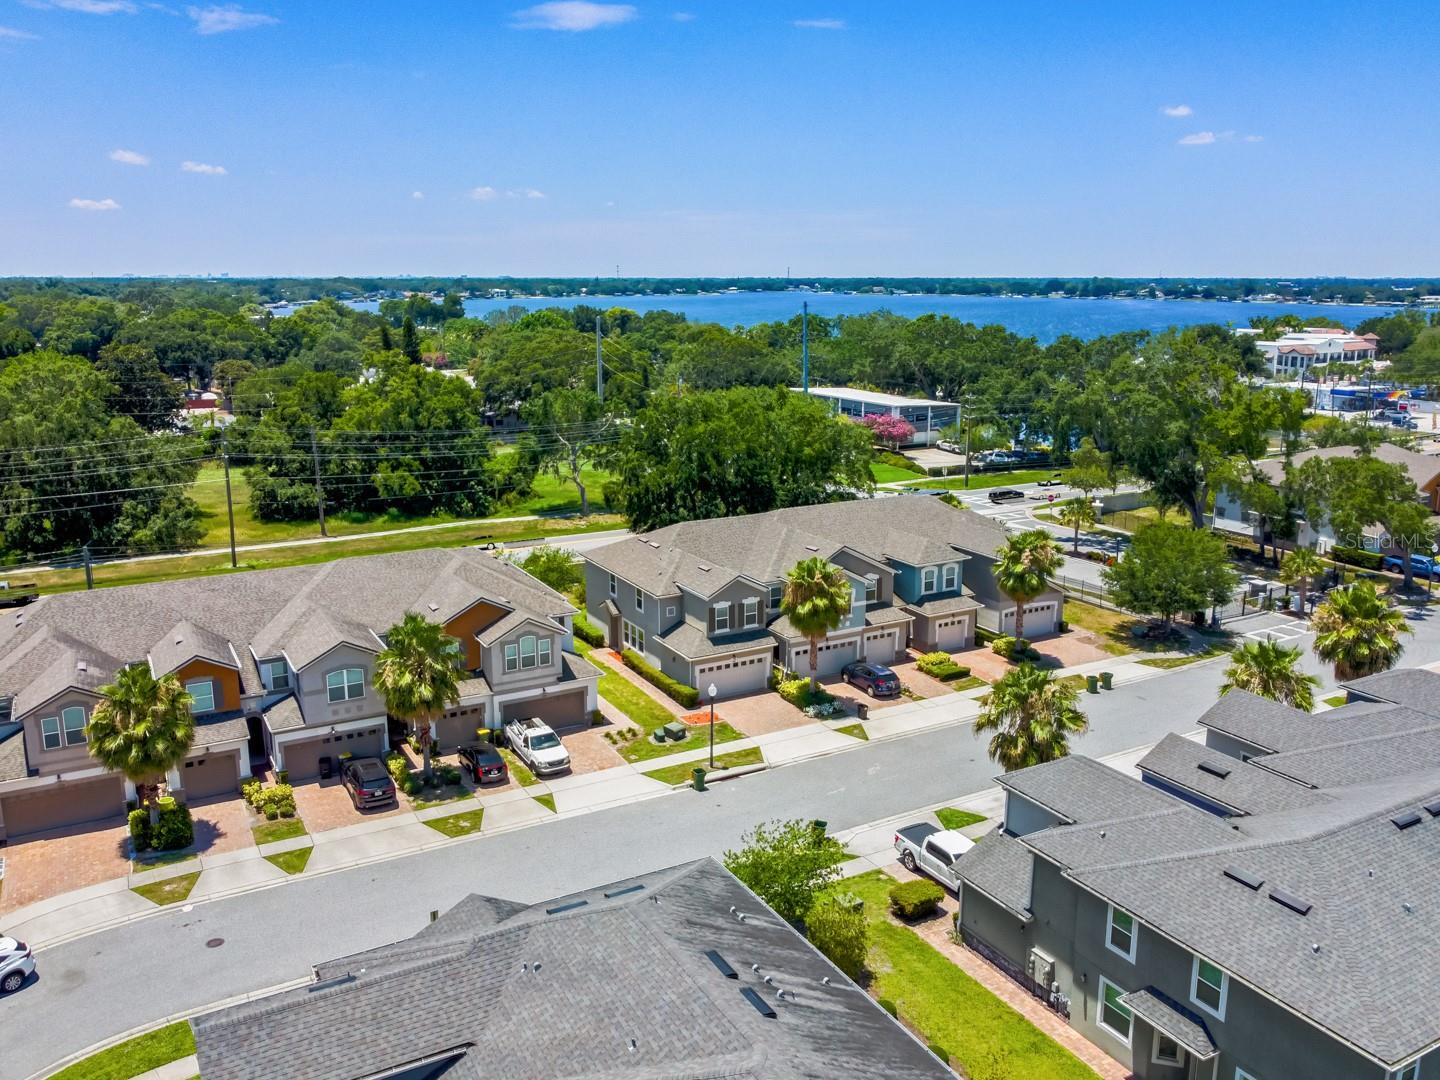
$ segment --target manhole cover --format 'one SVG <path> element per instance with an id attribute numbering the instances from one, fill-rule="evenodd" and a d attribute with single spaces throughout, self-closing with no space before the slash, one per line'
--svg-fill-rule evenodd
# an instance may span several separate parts
<path id="1" fill-rule="evenodd" d="M 223 938 L 216 937 L 209 939 L 206 943 L 206 948 L 216 948 L 221 946 L 225 943 Z"/>

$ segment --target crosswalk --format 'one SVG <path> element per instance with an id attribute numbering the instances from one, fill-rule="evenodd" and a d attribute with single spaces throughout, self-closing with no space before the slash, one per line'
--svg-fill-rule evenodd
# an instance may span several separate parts
<path id="1" fill-rule="evenodd" d="M 961 492 L 953 493 L 967 508 L 983 516 L 996 520 L 1008 528 L 1018 531 L 1035 527 L 1036 523 L 1029 516 L 1030 510 L 1036 508 L 1036 504 L 1030 502 L 992 503 L 985 491 L 973 492 Z"/>

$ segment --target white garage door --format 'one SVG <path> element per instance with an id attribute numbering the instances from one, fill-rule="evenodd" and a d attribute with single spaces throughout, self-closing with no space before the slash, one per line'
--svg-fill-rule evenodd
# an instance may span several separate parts
<path id="1" fill-rule="evenodd" d="M 816 671 L 818 675 L 830 675 L 839 673 L 844 666 L 858 658 L 858 640 L 852 639 L 842 642 L 825 641 L 820 644 L 817 651 L 817 666 Z M 798 674 L 806 674 L 810 672 L 808 653 L 808 646 L 802 646 L 794 651 L 793 668 Z"/>
<path id="2" fill-rule="evenodd" d="M 1025 637 L 1029 639 L 1054 632 L 1058 625 L 1058 606 L 1054 601 L 1031 604 L 1026 606 L 1022 629 Z M 1001 633 L 1014 634 L 1014 608 L 1004 613 L 1001 619 Z"/>
<path id="3" fill-rule="evenodd" d="M 865 634 L 865 659 L 876 664 L 887 665 L 894 662 L 899 651 L 899 631 L 892 630 Z"/>
<path id="4" fill-rule="evenodd" d="M 717 688 L 717 697 L 724 698 L 763 690 L 767 684 L 769 673 L 769 655 L 763 653 L 748 657 L 742 657 L 707 665 L 695 665 L 696 685 L 699 689 L 703 700 L 708 700 L 708 687 L 712 684 Z"/>
<path id="5" fill-rule="evenodd" d="M 953 652 L 964 648 L 968 640 L 968 617 L 956 617 L 937 620 L 934 625 L 935 629 L 936 646 L 939 651 Z"/>

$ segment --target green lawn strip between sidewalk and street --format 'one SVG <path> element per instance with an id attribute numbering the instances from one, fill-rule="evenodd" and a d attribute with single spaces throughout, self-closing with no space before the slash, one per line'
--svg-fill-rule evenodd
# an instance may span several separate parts
<path id="1" fill-rule="evenodd" d="M 708 759 L 700 759 L 647 772 L 643 775 L 661 782 L 674 785 L 691 782 L 694 768 L 708 768 Z M 717 771 L 737 767 L 763 763 L 763 753 L 757 746 L 716 756 L 715 765 Z"/>
<path id="2" fill-rule="evenodd" d="M 945 807 L 935 811 L 935 815 L 942 827 L 947 830 L 958 830 L 986 821 L 986 816 L 952 807 Z"/>
<path id="3" fill-rule="evenodd" d="M 184 901 L 190 894 L 200 875 L 200 870 L 133 887 L 131 891 L 159 906 L 163 906 Z"/>
<path id="4" fill-rule="evenodd" d="M 281 853 L 263 856 L 266 860 L 290 875 L 295 875 L 303 872 L 314 849 L 312 845 Z"/>
<path id="5" fill-rule="evenodd" d="M 662 744 L 655 742 L 647 736 L 638 738 L 619 748 L 619 753 L 626 761 L 634 763 L 666 757 L 672 754 L 704 748 L 709 746 L 709 724 L 686 725 L 687 734 L 685 739 L 677 742 L 668 740 Z M 715 745 L 738 740 L 744 737 L 742 733 L 724 721 L 717 721 L 714 727 L 715 732 L 714 739 Z"/>
<path id="6" fill-rule="evenodd" d="M 484 812 L 484 807 L 444 817 L 428 819 L 423 824 L 448 837 L 457 837 L 471 834 L 480 831 Z"/>
<path id="7" fill-rule="evenodd" d="M 1095 1073 L 911 930 L 893 923 L 888 917 L 888 890 L 895 880 L 879 870 L 838 881 L 832 890 L 861 897 L 869 924 L 871 982 L 868 990 L 875 998 L 895 1003 L 899 1018 L 925 1041 L 939 1046 L 970 1076 L 1023 1077 L 1027 1080 L 1096 1080 Z"/>
<path id="8" fill-rule="evenodd" d="M 553 813 L 557 812 L 554 796 L 548 793 L 532 796 L 535 801 Z"/>
<path id="9" fill-rule="evenodd" d="M 256 844 L 260 845 L 290 839 L 307 834 L 307 829 L 299 818 L 291 818 L 265 822 L 252 827 L 252 833 Z"/>
<path id="10" fill-rule="evenodd" d="M 854 723 L 833 729 L 840 733 L 864 741 L 868 741 L 868 736 L 862 724 L 858 723 Z"/>
<path id="11" fill-rule="evenodd" d="M 52 1075 L 51 1080 L 130 1080 L 169 1063 L 183 1059 L 195 1053 L 194 1037 L 188 1021 L 178 1021 L 152 1032 L 129 1039 L 96 1053 Z"/>
<path id="12" fill-rule="evenodd" d="M 1140 660 L 1139 664 L 1157 669 L 1168 670 L 1182 667 L 1196 662 L 1213 658 L 1230 651 L 1223 646 L 1216 644 L 1208 644 L 1201 651 L 1180 656 L 1166 657 L 1153 657 Z"/>

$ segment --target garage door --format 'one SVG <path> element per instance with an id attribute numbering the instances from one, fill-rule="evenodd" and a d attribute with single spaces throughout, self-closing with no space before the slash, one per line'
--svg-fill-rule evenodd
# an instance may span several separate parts
<path id="1" fill-rule="evenodd" d="M 817 674 L 822 675 L 838 674 L 845 665 L 857 659 L 858 642 L 855 638 L 844 642 L 825 641 L 820 644 L 817 651 Z M 809 672 L 808 646 L 795 650 L 794 668 L 797 672 L 804 674 Z"/>
<path id="2" fill-rule="evenodd" d="M 312 779 L 319 775 L 319 761 L 322 756 L 328 756 L 337 761 L 342 753 L 348 753 L 356 758 L 381 756 L 384 748 L 384 724 L 378 720 L 375 727 L 283 745 L 283 766 L 288 772 L 291 781 Z"/>
<path id="3" fill-rule="evenodd" d="M 1024 636 L 1028 639 L 1055 632 L 1058 627 L 1058 605 L 1053 601 L 1026 605 L 1022 629 Z M 1001 623 L 1002 633 L 1014 634 L 1014 608 L 1002 615 Z"/>
<path id="4" fill-rule="evenodd" d="M 28 834 L 122 816 L 125 810 L 123 779 L 117 776 L 59 784 L 35 793 L 20 793 L 6 797 L 2 806 L 7 836 L 12 840 Z"/>
<path id="5" fill-rule="evenodd" d="M 886 665 L 894 662 L 899 651 L 899 631 L 891 631 L 871 633 L 865 635 L 865 659 L 875 664 Z"/>
<path id="6" fill-rule="evenodd" d="M 740 657 L 718 663 L 695 666 L 696 682 L 703 699 L 708 699 L 708 688 L 712 683 L 716 687 L 717 697 L 724 698 L 756 692 L 765 688 L 768 681 L 770 666 L 770 654 L 763 653 L 748 657 Z"/>
<path id="7" fill-rule="evenodd" d="M 187 760 L 181 770 L 181 782 L 188 800 L 193 801 L 207 797 L 236 792 L 238 788 L 238 755 L 232 752 L 211 754 L 203 758 Z"/>
<path id="8" fill-rule="evenodd" d="M 589 719 L 585 711 L 585 691 L 582 689 L 562 694 L 555 694 L 503 704 L 501 712 L 505 722 L 519 718 L 538 717 L 557 731 L 589 726 Z"/>
<path id="9" fill-rule="evenodd" d="M 938 619 L 934 624 L 937 650 L 951 652 L 966 648 L 969 643 L 968 617 Z"/>

